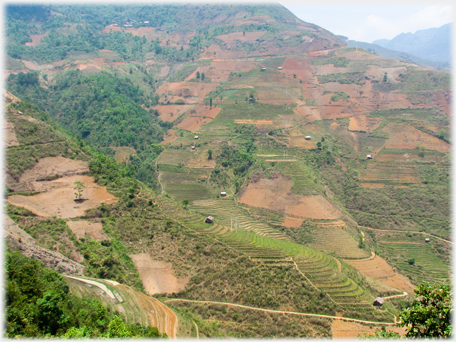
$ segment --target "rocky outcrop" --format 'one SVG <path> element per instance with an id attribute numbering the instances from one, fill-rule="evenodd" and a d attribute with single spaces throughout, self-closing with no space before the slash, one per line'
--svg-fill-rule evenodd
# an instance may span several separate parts
<path id="1" fill-rule="evenodd" d="M 84 266 L 66 257 L 60 253 L 52 251 L 36 245 L 34 239 L 17 225 L 11 218 L 5 215 L 4 222 L 4 236 L 6 244 L 9 249 L 18 251 L 22 254 L 30 258 L 38 260 L 44 264 L 45 266 L 64 274 L 79 275 L 83 275 Z"/>

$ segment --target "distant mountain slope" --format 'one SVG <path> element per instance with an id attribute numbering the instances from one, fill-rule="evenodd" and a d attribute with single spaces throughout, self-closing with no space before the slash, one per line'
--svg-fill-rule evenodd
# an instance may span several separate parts
<path id="1" fill-rule="evenodd" d="M 349 46 L 358 47 L 372 52 L 382 57 L 389 58 L 396 58 L 404 60 L 424 67 L 429 67 L 434 68 L 438 70 L 449 70 L 451 66 L 448 62 L 435 61 L 418 57 L 418 56 L 408 53 L 400 51 L 397 51 L 385 48 L 377 44 L 372 44 L 364 42 L 349 40 L 348 43 Z"/>
<path id="2" fill-rule="evenodd" d="M 433 28 L 424 30 L 420 30 L 414 33 L 402 33 L 391 40 L 383 39 L 377 40 L 372 43 L 391 50 L 402 51 L 426 59 L 450 63 L 451 61 L 451 24 L 447 24 L 437 28 Z"/>

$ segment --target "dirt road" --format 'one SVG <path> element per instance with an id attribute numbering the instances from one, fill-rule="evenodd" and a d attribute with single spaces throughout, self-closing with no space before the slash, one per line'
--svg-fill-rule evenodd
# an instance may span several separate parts
<path id="1" fill-rule="evenodd" d="M 383 325 L 395 325 L 395 323 L 379 322 L 370 321 L 362 320 L 351 318 L 335 316 L 316 314 L 304 313 L 288 311 L 284 311 L 267 309 L 253 307 L 237 304 L 221 302 L 209 301 L 202 301 L 182 299 L 170 299 L 165 302 L 179 301 L 199 303 L 203 303 L 224 305 L 243 308 L 248 309 L 262 311 L 266 312 L 287 314 L 296 315 L 315 317 L 326 318 L 331 319 L 348 321 L 368 324 Z"/>

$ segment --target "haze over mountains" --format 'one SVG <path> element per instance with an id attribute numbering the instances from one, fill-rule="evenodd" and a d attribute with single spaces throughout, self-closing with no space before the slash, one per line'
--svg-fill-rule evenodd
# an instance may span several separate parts
<path id="1" fill-rule="evenodd" d="M 131 325 L 157 326 L 159 332 L 178 337 L 354 337 L 383 326 L 404 334 L 404 328 L 393 325 L 398 314 L 411 301 L 414 288 L 424 281 L 448 281 L 451 277 L 450 258 L 451 242 L 449 169 L 451 145 L 450 122 L 450 73 L 422 67 L 403 59 L 385 58 L 364 49 L 355 49 L 323 28 L 304 22 L 280 5 L 188 5 L 72 6 L 59 4 L 46 6 L 15 5 L 7 7 L 6 87 L 7 91 L 5 136 L 8 252 L 19 251 L 66 275 L 69 293 L 85 300 L 99 300 L 110 320 L 115 312 Z M 37 311 L 29 310 L 25 321 L 22 310 L 10 310 L 8 336 L 45 336 Z M 98 337 L 109 335 L 108 324 L 87 328 L 59 320 L 53 336 L 77 333 Z M 373 304 L 377 296 L 385 298 L 383 305 Z M 23 286 L 8 286 L 9 295 Z"/>
<path id="2" fill-rule="evenodd" d="M 420 30 L 414 33 L 402 33 L 390 40 L 385 39 L 381 39 L 373 41 L 372 44 L 376 44 L 388 49 L 409 53 L 424 59 L 449 63 L 451 62 L 451 24 L 447 24 L 437 28 L 432 28 L 424 30 Z"/>

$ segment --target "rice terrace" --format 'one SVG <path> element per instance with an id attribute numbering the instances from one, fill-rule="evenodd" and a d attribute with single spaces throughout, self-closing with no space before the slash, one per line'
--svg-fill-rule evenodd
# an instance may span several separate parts
<path id="1" fill-rule="evenodd" d="M 10 338 L 284 338 L 451 337 L 450 312 L 439 313 L 439 326 L 431 333 L 425 323 L 414 331 L 407 313 L 431 294 L 439 297 L 438 309 L 451 308 L 451 255 L 453 246 L 450 215 L 451 94 L 449 64 L 404 53 L 383 57 L 384 50 L 354 46 L 356 42 L 300 19 L 281 4 L 141 4 L 128 5 L 15 4 L 6 6 L 5 99 L 4 149 L 5 155 L 6 336 Z"/>

